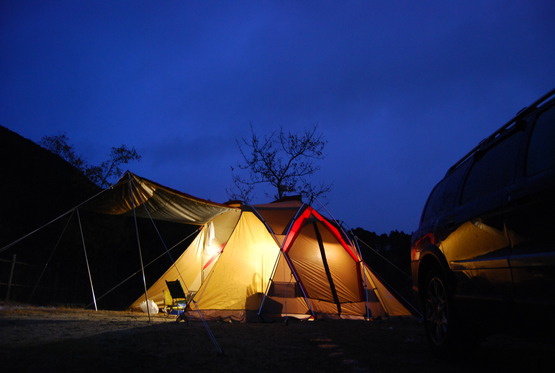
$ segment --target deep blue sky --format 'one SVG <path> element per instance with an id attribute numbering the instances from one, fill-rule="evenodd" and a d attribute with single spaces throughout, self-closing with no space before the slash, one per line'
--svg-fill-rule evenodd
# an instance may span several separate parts
<path id="1" fill-rule="evenodd" d="M 524 106 L 555 87 L 555 2 L 549 0 L 449 1 L 205 1 L 48 1 L 0 0 L 0 124 L 36 142 L 46 135 L 66 134 L 79 153 L 92 164 L 105 160 L 111 146 L 133 145 L 144 158 L 129 167 L 134 173 L 191 194 L 218 202 L 227 201 L 226 188 L 231 187 L 231 166 L 241 159 L 234 139 L 249 135 L 250 123 L 259 135 L 281 128 L 299 133 L 317 123 L 320 132 L 329 142 L 316 179 L 334 183 L 327 208 L 333 217 L 345 221 L 350 228 L 360 227 L 383 234 L 395 230 L 414 231 L 429 191 L 455 161 Z M 268 201 L 262 192 L 255 203 Z"/>

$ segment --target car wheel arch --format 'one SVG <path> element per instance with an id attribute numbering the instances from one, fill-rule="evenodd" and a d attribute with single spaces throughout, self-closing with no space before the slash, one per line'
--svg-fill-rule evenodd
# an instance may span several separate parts
<path id="1" fill-rule="evenodd" d="M 418 270 L 418 284 L 420 294 L 425 287 L 425 282 L 430 271 L 436 270 L 440 272 L 446 280 L 451 290 L 455 290 L 455 277 L 449 269 L 447 261 L 439 248 L 434 245 L 430 245 L 422 250 L 420 262 Z"/>

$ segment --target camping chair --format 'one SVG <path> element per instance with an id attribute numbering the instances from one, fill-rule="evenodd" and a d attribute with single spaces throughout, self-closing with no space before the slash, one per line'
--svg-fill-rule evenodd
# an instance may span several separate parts
<path id="1" fill-rule="evenodd" d="M 186 294 L 183 289 L 179 280 L 178 279 L 174 281 L 166 281 L 167 286 L 169 291 L 169 297 L 165 291 L 164 294 L 164 298 L 166 307 L 170 313 L 174 310 L 176 310 L 178 316 L 176 322 L 182 320 L 187 321 L 184 315 L 185 310 L 192 299 L 194 293 L 190 293 Z"/>

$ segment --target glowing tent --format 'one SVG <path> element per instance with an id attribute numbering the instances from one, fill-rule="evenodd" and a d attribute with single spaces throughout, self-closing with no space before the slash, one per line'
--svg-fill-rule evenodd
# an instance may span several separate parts
<path id="1" fill-rule="evenodd" d="M 245 206 L 223 212 L 206 223 L 194 241 L 175 262 L 148 290 L 146 295 L 160 307 L 164 307 L 164 292 L 168 291 L 166 281 L 180 280 L 184 290 L 193 298 L 189 305 L 188 317 L 197 317 L 200 310 L 202 317 L 246 321 L 258 316 L 291 316 L 299 318 L 362 318 L 366 317 L 411 315 L 408 311 L 377 278 L 362 260 L 356 248 L 335 224 L 299 200 L 287 200 L 264 205 Z M 130 307 L 137 308 L 147 298 L 143 294 Z"/>

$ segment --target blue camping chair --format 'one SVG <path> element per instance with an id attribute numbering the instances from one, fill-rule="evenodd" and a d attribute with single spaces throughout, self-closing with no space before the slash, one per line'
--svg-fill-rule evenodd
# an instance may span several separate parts
<path id="1" fill-rule="evenodd" d="M 182 320 L 188 322 L 184 314 L 184 313 L 194 294 L 195 293 L 190 293 L 186 294 L 181 285 L 180 281 L 178 279 L 174 281 L 166 281 L 167 286 L 171 297 L 171 302 L 167 302 L 166 306 L 169 310 L 169 313 L 174 313 L 178 315 L 176 321 Z"/>

